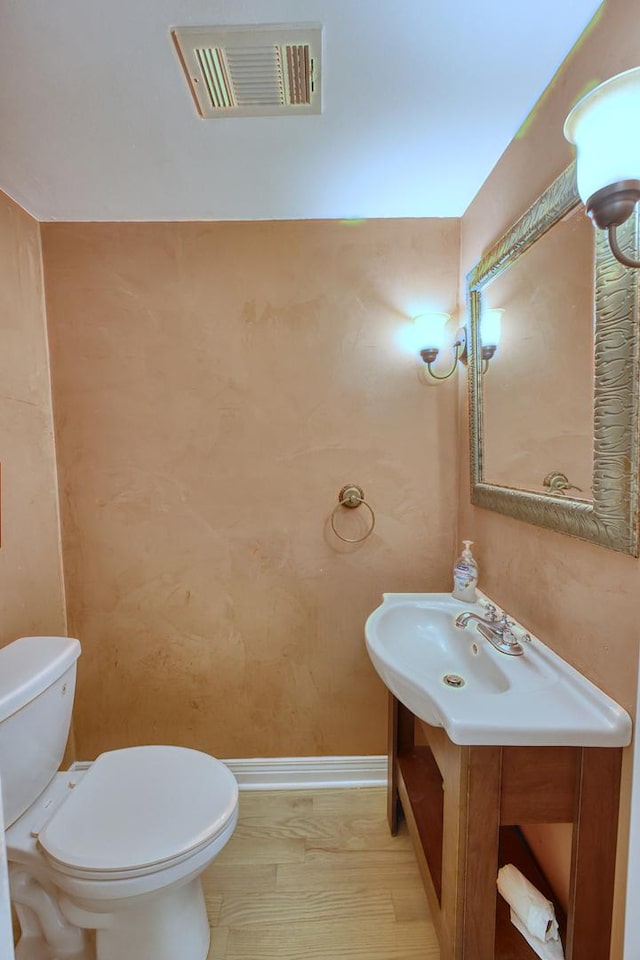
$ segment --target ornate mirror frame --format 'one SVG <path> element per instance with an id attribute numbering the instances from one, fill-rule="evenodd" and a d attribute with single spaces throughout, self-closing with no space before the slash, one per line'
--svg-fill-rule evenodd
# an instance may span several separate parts
<path id="1" fill-rule="evenodd" d="M 471 500 L 472 504 L 638 557 L 639 417 L 639 311 L 640 271 L 624 267 L 611 255 L 605 231 L 595 230 L 595 287 L 593 501 L 579 500 L 487 483 L 483 471 L 483 404 L 479 330 L 483 288 L 514 263 L 528 248 L 579 204 L 574 164 L 567 168 L 495 245 L 484 255 L 467 276 L 469 315 L 469 406 L 471 454 Z M 637 255 L 640 244 L 638 209 L 621 230 L 623 248 Z"/>

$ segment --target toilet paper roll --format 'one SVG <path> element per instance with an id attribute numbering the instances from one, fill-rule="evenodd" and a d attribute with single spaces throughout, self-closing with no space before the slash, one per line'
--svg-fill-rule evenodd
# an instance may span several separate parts
<path id="1" fill-rule="evenodd" d="M 560 939 L 545 941 L 541 940 L 534 936 L 529 932 L 513 909 L 511 908 L 510 915 L 512 923 L 542 960 L 564 960 L 564 954 L 562 944 Z"/>
<path id="2" fill-rule="evenodd" d="M 521 922 L 533 937 L 543 942 L 558 940 L 558 925 L 553 904 L 539 892 L 513 864 L 507 864 L 498 871 L 497 886 L 500 893 L 508 903 Z"/>

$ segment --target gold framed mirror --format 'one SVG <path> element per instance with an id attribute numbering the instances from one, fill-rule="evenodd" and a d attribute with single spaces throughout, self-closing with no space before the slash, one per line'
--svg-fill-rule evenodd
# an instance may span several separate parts
<path id="1" fill-rule="evenodd" d="M 623 267 L 611 254 L 604 231 L 593 230 L 580 203 L 572 163 L 482 258 L 467 276 L 469 319 L 469 383 L 472 504 L 638 557 L 639 300 L 640 271 Z M 482 359 L 481 320 L 487 309 L 503 309 L 503 340 L 489 363 Z M 636 257 L 640 246 L 638 210 L 620 230 L 622 247 Z"/>

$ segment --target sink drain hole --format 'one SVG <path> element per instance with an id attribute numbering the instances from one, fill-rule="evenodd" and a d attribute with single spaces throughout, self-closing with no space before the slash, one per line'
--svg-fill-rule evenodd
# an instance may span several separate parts
<path id="1" fill-rule="evenodd" d="M 454 688 L 459 688 L 465 685 L 465 681 L 460 675 L 454 674 L 446 674 L 443 678 L 443 682 L 447 685 Z"/>

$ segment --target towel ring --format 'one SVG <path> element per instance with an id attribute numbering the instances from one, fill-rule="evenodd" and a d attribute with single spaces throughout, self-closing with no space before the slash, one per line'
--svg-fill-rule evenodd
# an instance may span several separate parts
<path id="1" fill-rule="evenodd" d="M 341 540 L 348 543 L 358 543 L 362 542 L 370 536 L 374 529 L 376 520 L 374 511 L 370 504 L 364 499 L 364 491 L 359 486 L 352 484 L 347 484 L 340 491 L 338 495 L 338 505 L 333 509 L 330 520 L 332 529 L 336 536 Z M 370 526 L 362 537 L 352 538 L 346 537 L 339 533 L 335 524 L 335 520 L 338 510 L 342 507 L 350 509 L 355 509 L 362 504 L 367 508 L 370 514 Z"/>

